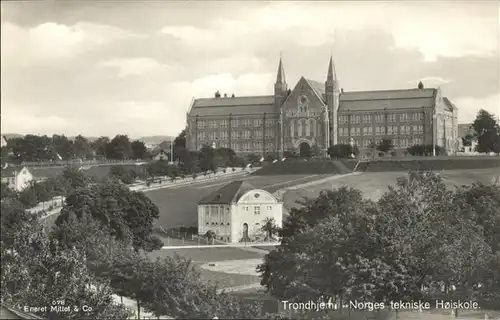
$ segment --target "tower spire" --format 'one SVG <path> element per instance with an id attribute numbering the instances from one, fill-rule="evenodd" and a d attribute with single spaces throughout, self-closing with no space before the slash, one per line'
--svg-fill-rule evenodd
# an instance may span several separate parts
<path id="1" fill-rule="evenodd" d="M 333 58 L 331 55 L 330 58 L 328 72 L 327 77 L 327 81 L 332 81 L 332 82 L 337 80 L 337 78 L 335 66 L 333 62 Z"/>
<path id="2" fill-rule="evenodd" d="M 278 69 L 277 74 L 277 78 L 276 83 L 278 84 L 282 84 L 286 83 L 285 74 L 282 61 L 282 55 L 280 52 L 280 57 Z"/>

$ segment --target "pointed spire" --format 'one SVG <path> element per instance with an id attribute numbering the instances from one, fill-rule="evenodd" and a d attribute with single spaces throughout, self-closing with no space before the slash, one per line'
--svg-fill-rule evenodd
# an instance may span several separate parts
<path id="1" fill-rule="evenodd" d="M 276 84 L 281 84 L 286 83 L 285 74 L 282 61 L 282 56 L 280 52 L 280 59 L 278 68 Z"/>
<path id="2" fill-rule="evenodd" d="M 334 66 L 332 55 L 330 58 L 329 66 L 328 70 L 327 81 L 332 81 L 332 82 L 337 80 L 336 70 L 335 69 L 335 64 Z"/>

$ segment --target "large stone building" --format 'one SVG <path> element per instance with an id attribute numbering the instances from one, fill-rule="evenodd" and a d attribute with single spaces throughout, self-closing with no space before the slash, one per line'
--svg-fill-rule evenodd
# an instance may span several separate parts
<path id="1" fill-rule="evenodd" d="M 291 91 L 286 81 L 283 63 L 280 58 L 273 95 L 239 97 L 216 94 L 213 98 L 194 99 L 187 114 L 188 133 L 187 144 L 189 150 L 198 150 L 204 145 L 232 148 L 236 153 L 281 154 L 288 149 L 305 150 L 315 145 L 324 150 L 335 144 L 347 144 L 352 139 L 361 151 L 366 151 L 372 142 L 376 143 L 384 138 L 391 138 L 397 150 L 404 150 L 411 145 L 420 144 L 434 144 L 442 147 L 449 153 L 455 153 L 458 145 L 457 118 L 457 109 L 447 98 L 443 97 L 440 88 L 424 88 L 421 82 L 414 89 L 350 92 L 344 91 L 340 86 L 332 58 L 330 59 L 325 83 L 323 83 L 302 77 Z"/>

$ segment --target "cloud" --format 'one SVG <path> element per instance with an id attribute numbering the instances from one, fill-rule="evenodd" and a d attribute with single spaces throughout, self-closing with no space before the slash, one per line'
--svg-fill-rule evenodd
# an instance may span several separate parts
<path id="1" fill-rule="evenodd" d="M 410 84 L 414 84 L 420 82 L 418 81 L 422 81 L 424 85 L 424 86 L 428 86 L 433 87 L 438 86 L 442 84 L 447 84 L 452 82 L 452 80 L 445 79 L 440 77 L 435 77 L 429 76 L 431 77 L 425 77 L 420 79 L 407 81 Z"/>
<path id="2" fill-rule="evenodd" d="M 466 123 L 471 122 L 475 119 L 477 114 L 480 109 L 483 109 L 493 114 L 498 117 L 500 116 L 500 96 L 498 93 L 484 98 L 479 99 L 472 97 L 459 97 L 452 101 L 456 105 L 458 109 L 458 119 L 459 123 Z"/>
<path id="3" fill-rule="evenodd" d="M 51 115 L 44 116 L 34 115 L 28 112 L 33 107 L 28 107 L 26 108 L 20 108 L 16 109 L 10 108 L 4 108 L 2 111 L 1 124 L 2 128 L 2 132 L 27 133 L 40 134 L 45 134 L 48 132 L 66 132 L 72 124 L 67 121 L 68 120 L 57 116 Z M 22 121 L 14 121 L 17 120 L 22 119 Z"/>
<path id="4" fill-rule="evenodd" d="M 351 30 L 381 30 L 391 33 L 395 40 L 395 47 L 420 50 L 426 61 L 435 61 L 438 56 L 447 57 L 457 57 L 467 55 L 492 55 L 498 50 L 498 16 L 494 14 L 497 4 L 485 2 L 476 5 L 482 12 L 477 14 L 466 4 L 453 4 L 453 13 L 443 15 L 443 12 L 450 12 L 450 3 L 433 2 L 423 5 L 410 2 L 401 3 L 365 2 L 336 3 L 314 2 L 307 3 L 275 2 L 231 19 L 219 19 L 212 22 L 210 27 L 201 28 L 185 25 L 166 26 L 160 31 L 181 39 L 189 46 L 200 48 L 213 47 L 226 50 L 236 42 L 243 45 L 240 49 L 244 51 L 244 44 L 265 36 L 282 32 L 288 34 L 290 39 L 297 44 L 312 47 L 334 43 L 336 35 Z"/>
<path id="5" fill-rule="evenodd" d="M 1 52 L 2 56 L 2 65 L 20 64 L 25 66 L 34 65 L 45 62 L 62 61 L 73 57 L 95 46 L 117 39 L 132 36 L 138 36 L 128 32 L 114 27 L 83 22 L 78 23 L 72 26 L 50 22 L 43 23 L 31 28 L 24 28 L 13 23 L 9 22 L 4 22 L 2 26 Z"/>
<path id="6" fill-rule="evenodd" d="M 117 68 L 119 71 L 118 76 L 131 76 L 142 75 L 154 72 L 157 72 L 164 68 L 168 67 L 161 64 L 157 61 L 153 59 L 149 58 L 130 58 L 128 59 L 113 59 L 105 61 L 99 64 L 104 67 L 108 67 Z"/>

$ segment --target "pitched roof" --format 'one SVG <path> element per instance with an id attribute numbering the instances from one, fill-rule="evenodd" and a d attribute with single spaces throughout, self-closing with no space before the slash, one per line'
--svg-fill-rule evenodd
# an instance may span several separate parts
<path id="1" fill-rule="evenodd" d="M 458 109 L 447 97 L 443 97 L 443 100 L 448 109 L 448 111 L 453 112 L 454 110 L 458 110 Z"/>
<path id="2" fill-rule="evenodd" d="M 26 167 L 8 167 L 6 168 L 2 168 L 1 171 L 1 176 L 4 177 L 14 177 L 14 173 L 18 173 Z"/>
<path id="3" fill-rule="evenodd" d="M 346 110 L 359 111 L 364 110 L 368 111 L 386 109 L 413 109 L 423 107 L 434 107 L 437 90 L 430 88 L 428 89 L 410 89 L 394 90 L 372 91 L 345 92 L 340 95 L 340 100 L 339 111 L 348 111 Z"/>
<path id="4" fill-rule="evenodd" d="M 307 79 L 305 79 L 320 99 L 325 103 L 326 103 L 325 88 L 325 84 L 318 81 Z"/>
<path id="5" fill-rule="evenodd" d="M 241 181 L 234 181 L 205 197 L 197 203 L 200 205 L 207 204 L 230 204 L 236 202 L 240 199 L 242 195 L 251 190 L 256 189 L 246 181 L 239 180 Z"/>
<path id="6" fill-rule="evenodd" d="M 216 98 L 207 98 L 195 99 L 189 114 L 191 116 L 212 116 L 234 114 L 242 115 L 244 114 L 251 115 L 255 114 L 272 113 L 274 112 L 274 95 L 269 95 L 267 96 L 252 96 L 238 97 Z"/>

